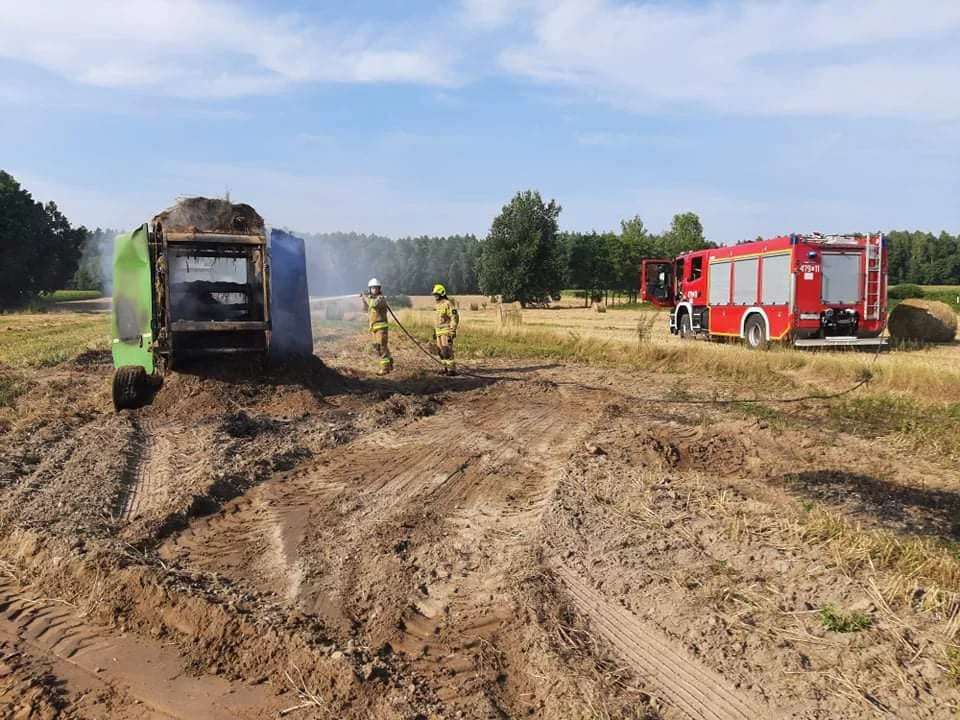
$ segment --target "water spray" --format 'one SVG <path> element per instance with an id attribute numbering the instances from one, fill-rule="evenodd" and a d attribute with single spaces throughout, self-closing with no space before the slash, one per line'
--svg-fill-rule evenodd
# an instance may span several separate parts
<path id="1" fill-rule="evenodd" d="M 347 299 L 353 298 L 357 298 L 360 296 L 356 293 L 352 293 L 354 294 L 349 294 L 336 296 L 318 297 L 310 297 L 311 304 L 316 303 L 330 302 Z"/>

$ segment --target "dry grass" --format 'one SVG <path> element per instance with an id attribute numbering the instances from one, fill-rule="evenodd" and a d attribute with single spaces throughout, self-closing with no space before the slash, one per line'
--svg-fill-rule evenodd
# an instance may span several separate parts
<path id="1" fill-rule="evenodd" d="M 26 393 L 33 386 L 28 379 L 17 373 L 0 369 L 0 408 L 12 407 L 17 397 Z"/>
<path id="2" fill-rule="evenodd" d="M 901 535 L 887 531 L 867 529 L 836 513 L 817 508 L 802 513 L 793 520 L 796 537 L 806 542 L 822 546 L 837 565 L 847 574 L 853 576 L 866 571 L 873 574 L 884 573 L 886 582 L 883 594 L 886 600 L 899 605 L 910 605 L 941 613 L 947 618 L 960 611 L 960 553 L 958 549 L 935 540 Z"/>
<path id="3" fill-rule="evenodd" d="M 947 674 L 954 684 L 960 687 L 960 647 L 947 647 L 946 656 Z"/>
<path id="4" fill-rule="evenodd" d="M 465 317 L 457 343 L 464 353 L 481 357 L 536 356 L 627 365 L 667 371 L 701 372 L 714 376 L 749 383 L 749 388 L 762 394 L 771 387 L 807 387 L 827 391 L 854 384 L 868 368 L 873 373 L 872 389 L 929 401 L 960 397 L 960 345 L 909 351 L 886 352 L 877 357 L 872 353 L 850 352 L 814 352 L 775 347 L 767 352 L 756 352 L 736 343 L 685 342 L 669 334 L 667 313 L 639 310 L 600 315 L 589 309 L 525 310 L 522 327 L 498 327 L 497 312 L 494 308 Z M 404 312 L 400 320 L 415 326 L 427 326 L 433 319 L 421 310 Z M 643 324 L 645 339 L 641 352 L 637 350 L 638 325 Z"/>
<path id="5" fill-rule="evenodd" d="M 807 421 L 827 421 L 850 432 L 873 438 L 881 438 L 905 451 L 960 458 L 960 345 L 873 353 L 846 351 L 814 352 L 776 346 L 767 352 L 753 351 L 740 344 L 685 341 L 669 334 L 667 313 L 647 310 L 623 310 L 610 316 L 585 308 L 525 310 L 522 326 L 500 325 L 496 307 L 464 317 L 458 337 L 458 351 L 463 360 L 502 357 L 530 357 L 706 376 L 728 387 L 725 395 L 740 399 L 777 398 L 832 393 L 850 388 L 869 375 L 870 383 L 852 395 L 821 408 L 806 408 Z M 433 317 L 424 311 L 412 310 L 400 315 L 403 323 L 423 334 Z"/>
<path id="6" fill-rule="evenodd" d="M 48 313 L 38 314 L 23 313 L 19 314 L 0 315 L 0 364 L 18 368 L 51 366 L 71 358 L 88 349 L 100 349 L 109 347 L 110 319 L 106 314 L 58 313 Z"/>

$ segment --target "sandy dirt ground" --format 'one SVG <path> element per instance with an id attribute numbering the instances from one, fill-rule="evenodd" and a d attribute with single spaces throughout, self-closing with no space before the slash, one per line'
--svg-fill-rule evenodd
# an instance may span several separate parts
<path id="1" fill-rule="evenodd" d="M 257 375 L 240 366 L 199 368 L 170 376 L 146 408 L 114 414 L 110 401 L 110 355 L 99 350 L 30 374 L 31 390 L 18 399 L 16 420 L 0 437 L 0 718 L 662 718 L 757 719 L 952 718 L 960 707 L 960 605 L 950 593 L 931 594 L 921 569 L 912 577 L 894 562 L 879 563 L 863 538 L 884 538 L 901 549 L 918 537 L 954 547 L 960 538 L 958 469 L 819 426 L 774 424 L 719 406 L 664 402 L 679 376 L 533 362 L 490 361 L 457 378 L 439 378 L 421 355 L 395 341 L 398 371 L 385 379 L 372 376 L 375 364 L 363 334 L 332 328 L 317 337 L 318 360 Z M 867 619 L 857 632 L 838 632 L 822 620 L 825 605 Z M 847 551 L 853 542 L 865 542 L 861 556 Z M 697 389 L 709 396 L 710 381 L 699 378 Z"/>

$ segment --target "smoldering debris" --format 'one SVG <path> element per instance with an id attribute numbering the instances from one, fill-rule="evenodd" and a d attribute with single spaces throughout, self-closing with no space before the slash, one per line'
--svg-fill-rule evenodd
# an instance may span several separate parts
<path id="1" fill-rule="evenodd" d="M 263 219 L 250 205 L 242 203 L 232 203 L 228 200 L 200 197 L 182 198 L 173 206 L 153 217 L 153 224 L 159 224 L 168 231 L 194 232 L 254 232 L 265 233 L 265 224 Z"/>

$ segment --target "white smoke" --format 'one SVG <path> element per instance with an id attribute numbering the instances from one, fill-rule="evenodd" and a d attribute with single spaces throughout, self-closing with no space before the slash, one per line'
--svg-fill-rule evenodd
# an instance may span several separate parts
<path id="1" fill-rule="evenodd" d="M 112 274 L 114 239 L 119 232 L 114 229 L 98 229 L 90 233 L 82 249 L 78 265 L 77 284 L 89 285 L 89 287 L 77 287 L 84 290 L 102 288 L 104 294 L 109 295 L 112 291 Z"/>

